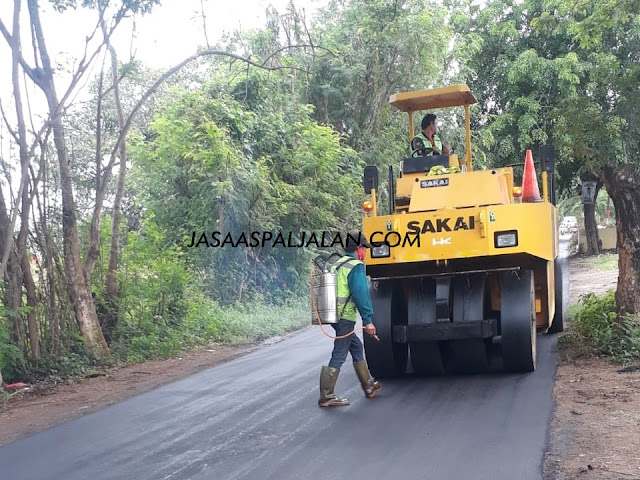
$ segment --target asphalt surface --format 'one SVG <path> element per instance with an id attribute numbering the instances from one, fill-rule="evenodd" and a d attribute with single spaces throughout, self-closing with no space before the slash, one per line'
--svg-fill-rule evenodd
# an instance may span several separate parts
<path id="1" fill-rule="evenodd" d="M 70 422 L 0 447 L 0 479 L 92 480 L 117 479 L 152 480 L 314 479 L 359 480 L 398 479 L 540 480 L 552 407 L 552 396 L 556 367 L 556 336 L 538 335 L 538 369 L 531 374 L 493 374 L 423 379 L 411 376 L 386 382 L 376 398 L 368 401 L 362 394 L 349 359 L 343 368 L 336 391 L 351 400 L 351 406 L 331 409 L 317 407 L 319 367 L 328 361 L 333 343 L 312 326 L 300 334 L 208 370 Z"/>

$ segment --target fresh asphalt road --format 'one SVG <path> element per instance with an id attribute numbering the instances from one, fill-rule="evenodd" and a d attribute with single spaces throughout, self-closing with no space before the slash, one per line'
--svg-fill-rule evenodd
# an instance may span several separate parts
<path id="1" fill-rule="evenodd" d="M 97 480 L 109 479 L 160 480 L 306 479 L 365 480 L 439 480 L 443 479 L 540 480 L 550 418 L 556 366 L 556 337 L 543 335 L 538 336 L 538 369 L 531 374 L 493 374 L 422 379 L 411 376 L 386 382 L 374 400 L 364 399 L 349 359 L 343 368 L 336 391 L 351 400 L 351 406 L 331 409 L 317 407 L 319 370 L 328 360 L 333 343 L 314 326 L 286 340 L 89 415 L 0 447 L 0 479 Z"/>

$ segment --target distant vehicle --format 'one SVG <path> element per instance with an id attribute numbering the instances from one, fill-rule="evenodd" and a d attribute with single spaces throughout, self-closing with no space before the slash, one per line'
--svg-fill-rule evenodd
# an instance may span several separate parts
<path id="1" fill-rule="evenodd" d="M 559 231 L 560 235 L 565 235 L 575 233 L 577 233 L 578 229 L 578 222 L 576 216 L 565 216 L 559 226 Z"/>

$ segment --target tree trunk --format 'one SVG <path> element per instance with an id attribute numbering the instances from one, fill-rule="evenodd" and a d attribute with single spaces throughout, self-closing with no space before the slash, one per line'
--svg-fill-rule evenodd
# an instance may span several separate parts
<path id="1" fill-rule="evenodd" d="M 46 261 L 45 266 L 47 274 L 47 281 L 49 293 L 49 307 L 50 329 L 50 335 L 51 339 L 50 352 L 53 358 L 57 358 L 59 351 L 59 310 L 56 301 L 56 294 L 53 257 L 50 245 L 47 244 L 46 249 Z"/>
<path id="2" fill-rule="evenodd" d="M 25 354 L 24 331 L 23 320 L 20 311 L 22 304 L 22 287 L 20 266 L 17 256 L 12 251 L 8 260 L 6 271 L 7 283 L 7 299 L 9 314 L 11 318 L 10 341 L 16 345 Z"/>
<path id="3" fill-rule="evenodd" d="M 106 317 L 103 323 L 103 329 L 110 339 L 116 326 L 118 316 L 117 307 L 118 303 L 117 280 L 117 274 L 119 254 L 119 237 L 122 214 L 121 213 L 125 184 L 127 155 L 126 134 L 126 121 L 120 95 L 118 72 L 118 63 L 116 51 L 106 36 L 105 37 L 111 56 L 111 68 L 114 97 L 120 135 L 125 134 L 119 146 L 119 170 L 113 209 L 112 229 L 109 262 L 106 280 Z M 103 22 L 103 33 L 105 28 Z"/>
<path id="4" fill-rule="evenodd" d="M 13 249 L 13 236 L 18 210 L 18 202 L 22 201 L 21 231 L 19 237 L 23 239 L 26 245 L 26 233 L 28 226 L 28 206 L 30 201 L 27 189 L 28 181 L 28 171 L 30 160 L 30 156 L 27 143 L 26 123 L 22 103 L 22 94 L 20 84 L 20 67 L 21 45 L 19 32 L 20 28 L 19 22 L 21 5 L 20 0 L 15 0 L 13 16 L 13 34 L 12 41 L 8 43 L 12 52 L 12 87 L 16 113 L 17 125 L 17 131 L 13 133 L 14 138 L 18 145 L 21 170 L 20 185 L 13 213 L 7 210 L 7 215 L 11 215 L 10 224 L 6 224 L 4 232 L 4 249 L 2 253 L 2 263 L 0 267 L 0 277 L 4 276 L 4 267 Z M 18 257 L 22 256 L 20 244 L 18 244 Z"/>
<path id="5" fill-rule="evenodd" d="M 26 187 L 22 193 L 22 209 L 20 213 L 21 222 L 20 229 L 17 240 L 17 255 L 21 265 L 22 273 L 22 281 L 26 289 L 27 305 L 27 328 L 29 340 L 31 357 L 31 361 L 37 361 L 39 356 L 39 339 L 36 314 L 37 304 L 36 287 L 31 270 L 31 265 L 29 257 L 27 253 L 27 242 L 29 230 L 29 221 L 30 213 L 33 197 Z M 30 164 L 29 154 L 27 150 L 25 138 L 24 145 L 20 147 L 21 162 L 26 165 Z M 35 178 L 33 184 L 34 190 L 37 186 Z M 25 167 L 23 175 L 27 175 L 27 171 Z M 18 100 L 16 97 L 16 106 L 18 109 Z"/>
<path id="6" fill-rule="evenodd" d="M 597 225 L 595 217 L 595 203 L 588 203 L 583 205 L 584 218 L 586 242 L 586 255 L 597 255 L 601 253 L 599 248 L 600 242 L 597 229 Z"/>
<path id="7" fill-rule="evenodd" d="M 84 271 L 80 250 L 80 243 L 78 234 L 75 202 L 73 196 L 71 179 L 61 117 L 57 114 L 52 120 L 52 125 L 55 146 L 59 162 L 62 193 L 64 260 L 68 289 L 77 320 L 86 348 L 97 357 L 104 358 L 109 355 L 109 350 L 101 330 L 92 295 Z M 57 111 L 57 102 L 53 88 L 48 91 L 49 107 L 52 114 Z"/>
<path id="8" fill-rule="evenodd" d="M 636 316 L 640 316 L 640 165 L 624 164 L 617 167 L 607 166 L 603 168 L 602 179 L 615 207 L 616 213 L 616 220 L 617 240 L 619 252 L 619 270 L 616 294 L 616 304 L 618 311 L 636 314 Z"/>
<path id="9" fill-rule="evenodd" d="M 97 101 L 96 124 L 96 152 L 95 156 L 96 168 L 95 180 L 96 202 L 90 226 L 89 235 L 89 244 L 86 255 L 84 268 L 86 278 L 90 280 L 93 269 L 99 257 L 100 249 L 100 239 L 101 215 L 104 196 L 100 194 L 101 190 L 102 147 L 102 108 L 103 86 L 103 72 L 101 72 L 99 79 Z M 104 182 L 108 181 L 107 177 Z"/>
<path id="10" fill-rule="evenodd" d="M 120 225 L 122 218 L 121 206 L 124 192 L 126 171 L 126 163 L 127 153 L 126 144 L 123 140 L 120 150 L 120 164 L 116 192 L 113 209 L 113 217 L 111 243 L 109 261 L 109 266 L 106 281 L 106 289 L 107 295 L 115 299 L 117 295 L 117 286 L 116 277 L 118 265 L 119 247 L 119 239 Z"/>
<path id="11" fill-rule="evenodd" d="M 109 350 L 101 330 L 89 285 L 84 273 L 77 225 L 75 201 L 73 196 L 72 183 L 62 121 L 62 114 L 56 92 L 52 66 L 47 50 L 39 15 L 39 9 L 37 0 L 28 0 L 29 12 L 34 33 L 37 41 L 38 51 L 42 64 L 37 84 L 42 90 L 48 102 L 49 113 L 55 148 L 57 154 L 60 172 L 62 207 L 62 217 L 65 271 L 69 294 L 76 315 L 76 319 L 82 335 L 85 348 L 95 356 L 103 359 L 109 356 Z"/>
<path id="12" fill-rule="evenodd" d="M 37 324 L 36 311 L 37 306 L 36 287 L 31 270 L 31 265 L 27 255 L 23 255 L 22 260 L 23 281 L 25 286 L 28 310 L 27 313 L 27 324 L 31 359 L 34 363 L 38 360 L 40 353 L 38 328 Z"/>
<path id="13" fill-rule="evenodd" d="M 47 210 L 48 193 L 47 174 L 45 169 L 44 172 L 42 203 L 38 202 L 38 197 L 36 197 L 40 221 L 39 248 L 44 254 L 44 270 L 46 274 L 48 294 L 48 304 L 49 309 L 48 314 L 50 326 L 50 354 L 55 360 L 59 352 L 59 329 L 60 321 L 58 305 L 56 301 L 56 297 L 61 298 L 56 295 L 55 272 L 56 267 L 54 261 L 52 241 L 52 235 L 49 229 L 47 217 L 45 213 Z"/>

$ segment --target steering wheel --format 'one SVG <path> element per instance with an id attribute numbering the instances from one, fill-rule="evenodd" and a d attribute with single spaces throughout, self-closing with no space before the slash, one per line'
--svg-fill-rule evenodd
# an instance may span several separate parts
<path id="1" fill-rule="evenodd" d="M 424 147 L 420 147 L 412 151 L 411 157 L 421 156 L 425 156 L 430 154 L 433 152 L 433 148 Z M 415 155 L 421 152 L 425 152 L 420 155 Z"/>

